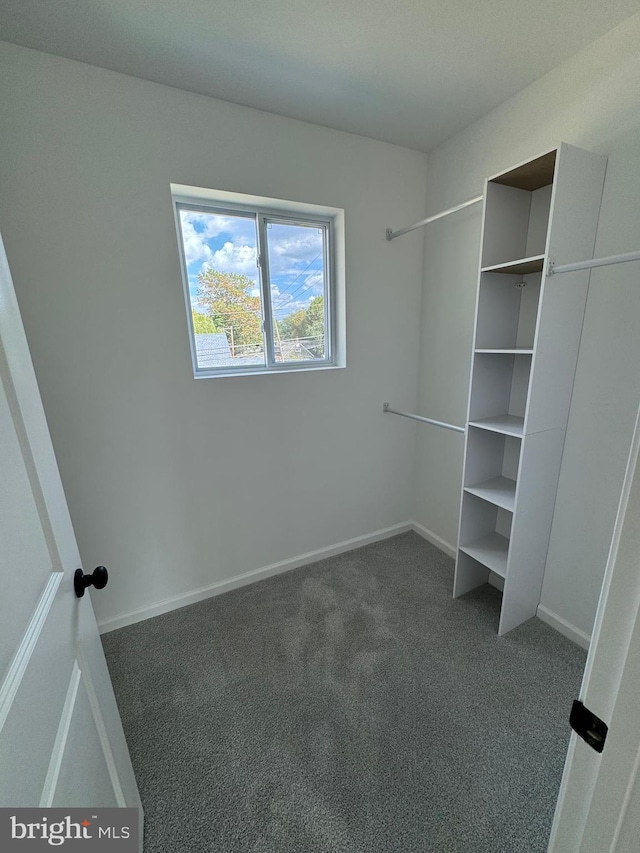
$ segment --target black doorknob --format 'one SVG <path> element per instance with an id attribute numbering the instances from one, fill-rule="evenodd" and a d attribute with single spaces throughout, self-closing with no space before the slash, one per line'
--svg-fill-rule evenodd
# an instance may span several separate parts
<path id="1" fill-rule="evenodd" d="M 83 597 L 86 588 L 92 585 L 97 589 L 102 589 L 107 585 L 108 579 L 108 574 L 107 569 L 103 566 L 97 566 L 94 570 L 92 574 L 84 574 L 82 569 L 77 569 L 74 575 L 74 587 L 77 597 Z"/>

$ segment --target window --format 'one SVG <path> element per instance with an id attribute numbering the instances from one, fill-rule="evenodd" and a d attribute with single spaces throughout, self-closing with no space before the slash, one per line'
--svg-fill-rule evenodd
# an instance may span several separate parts
<path id="1" fill-rule="evenodd" d="M 187 308 L 195 378 L 318 369 L 344 366 L 344 334 L 338 331 L 344 328 L 344 294 L 337 281 L 342 279 L 336 260 L 336 242 L 341 240 L 342 211 L 239 195 L 172 186 Z"/>

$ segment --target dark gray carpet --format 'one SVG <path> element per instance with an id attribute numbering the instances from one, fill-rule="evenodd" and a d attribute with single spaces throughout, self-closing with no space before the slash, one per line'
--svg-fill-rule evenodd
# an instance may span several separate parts
<path id="1" fill-rule="evenodd" d="M 568 719 L 571 700 L 577 696 L 586 655 L 578 648 L 535 618 L 503 638 L 496 637 L 500 593 L 488 586 L 454 602 L 451 598 L 453 561 L 411 532 L 226 594 L 103 636 L 103 640 L 146 813 L 146 853 L 344 853 L 535 853 L 545 851 L 569 736 Z"/>

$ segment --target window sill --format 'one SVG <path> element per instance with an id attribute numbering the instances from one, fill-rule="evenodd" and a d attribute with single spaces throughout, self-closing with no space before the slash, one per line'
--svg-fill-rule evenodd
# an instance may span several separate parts
<path id="1" fill-rule="evenodd" d="M 214 372 L 200 371 L 194 374 L 194 380 L 248 376 L 281 375 L 335 370 L 345 368 L 347 364 L 323 364 L 321 365 L 311 365 L 288 367 L 275 369 L 269 368 L 255 367 L 251 369 L 235 369 L 225 372 L 226 371 Z"/>

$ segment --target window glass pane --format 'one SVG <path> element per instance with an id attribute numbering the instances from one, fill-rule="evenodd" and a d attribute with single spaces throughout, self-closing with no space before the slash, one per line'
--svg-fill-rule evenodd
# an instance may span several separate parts
<path id="1" fill-rule="evenodd" d="M 258 277 L 256 223 L 254 217 L 220 213 L 212 213 L 180 208 L 180 219 L 194 326 L 197 369 L 213 369 L 265 364 L 263 325 L 263 310 Z"/>
<path id="2" fill-rule="evenodd" d="M 274 351 L 276 362 L 314 361 L 326 359 L 327 345 L 325 323 L 326 279 L 324 242 L 326 238 L 326 229 L 320 226 L 268 222 L 266 230 L 267 238 L 269 274 L 273 320 Z"/>

